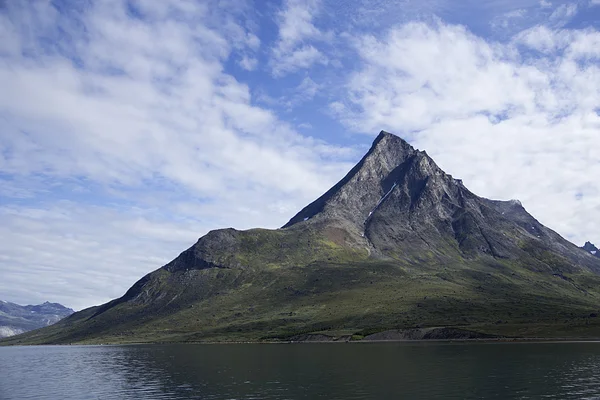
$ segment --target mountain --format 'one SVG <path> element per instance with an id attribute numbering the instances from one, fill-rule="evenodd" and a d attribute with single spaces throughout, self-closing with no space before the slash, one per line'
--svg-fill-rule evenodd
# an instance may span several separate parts
<path id="1" fill-rule="evenodd" d="M 600 258 L 600 252 L 598 248 L 595 245 L 588 241 L 589 242 L 586 242 L 582 248 L 584 250 L 588 252 L 596 257 Z"/>
<path id="2" fill-rule="evenodd" d="M 273 230 L 255 229 L 240 231 L 231 228 L 211 231 L 169 263 L 139 280 L 121 298 L 74 314 L 50 327 L 3 341 L 7 344 L 42 343 L 102 343 L 275 340 L 430 338 L 456 338 L 502 336 L 535 337 L 600 337 L 600 275 L 600 260 L 539 223 L 518 201 L 495 201 L 476 196 L 462 182 L 443 172 L 425 152 L 416 150 L 399 137 L 382 131 L 366 155 L 340 182 L 293 217 L 283 228 Z"/>
<path id="3" fill-rule="evenodd" d="M 39 305 L 32 305 L 22 306 L 12 303 L 0 300 L 0 338 L 16 335 L 25 332 L 54 324 L 63 318 L 73 314 L 73 310 L 65 307 L 60 304 L 46 302 Z"/>

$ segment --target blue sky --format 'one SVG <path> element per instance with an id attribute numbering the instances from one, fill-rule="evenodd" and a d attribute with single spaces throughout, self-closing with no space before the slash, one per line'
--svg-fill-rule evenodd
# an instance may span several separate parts
<path id="1" fill-rule="evenodd" d="M 212 228 L 278 227 L 343 176 L 363 154 L 381 129 L 397 133 L 428 153 L 447 171 L 480 196 L 499 199 L 519 199 L 536 218 L 580 246 L 587 240 L 600 243 L 600 155 L 600 67 L 600 0 L 583 1 L 317 0 L 302 1 L 182 0 L 27 1 L 10 0 L 0 3 L 0 234 L 0 299 L 21 303 L 56 301 L 78 309 L 120 297 L 138 278 L 168 262 Z"/>

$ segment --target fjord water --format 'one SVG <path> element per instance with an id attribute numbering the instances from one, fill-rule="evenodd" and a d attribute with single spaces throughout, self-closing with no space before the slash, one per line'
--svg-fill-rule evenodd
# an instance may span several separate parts
<path id="1" fill-rule="evenodd" d="M 598 398 L 600 394 L 600 343 L 393 343 L 362 344 L 147 345 L 127 346 L 53 346 L 0 348 L 0 399 L 24 399 L 312 399 L 487 398 L 508 399 L 547 398 L 565 399 Z"/>

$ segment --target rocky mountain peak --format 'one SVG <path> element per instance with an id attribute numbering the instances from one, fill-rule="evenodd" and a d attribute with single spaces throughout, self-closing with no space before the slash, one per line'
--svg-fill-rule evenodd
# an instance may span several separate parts
<path id="1" fill-rule="evenodd" d="M 582 248 L 584 250 L 595 256 L 600 258 L 600 251 L 595 245 L 588 241 L 587 241 Z"/>
<path id="2" fill-rule="evenodd" d="M 518 200 L 500 201 L 489 200 L 478 196 L 469 191 L 461 181 L 444 172 L 424 151 L 419 151 L 398 136 L 382 131 L 374 141 L 370 149 L 354 168 L 339 182 L 323 195 L 303 209 L 282 228 L 299 229 L 312 226 L 322 230 L 333 226 L 346 232 L 348 246 L 367 246 L 372 253 L 384 256 L 407 253 L 403 249 L 410 248 L 410 253 L 440 254 L 458 250 L 466 258 L 489 256 L 496 258 L 518 258 L 524 255 L 524 246 L 551 246 L 579 257 L 575 246 L 566 245 L 559 235 L 542 225 L 526 211 Z"/>
<path id="3" fill-rule="evenodd" d="M 290 227 L 296 224 L 313 219 L 342 220 L 351 222 L 358 226 L 362 226 L 369 217 L 386 199 L 398 185 L 400 180 L 421 181 L 427 177 L 446 175 L 425 152 L 414 149 L 409 143 L 397 136 L 382 130 L 374 141 L 370 149 L 352 170 L 339 182 L 323 195 L 303 209 L 286 224 L 284 228 Z"/>

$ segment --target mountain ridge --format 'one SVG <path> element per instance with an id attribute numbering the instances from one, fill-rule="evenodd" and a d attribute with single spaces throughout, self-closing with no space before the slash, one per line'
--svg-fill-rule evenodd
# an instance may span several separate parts
<path id="1" fill-rule="evenodd" d="M 7 337 L 44 327 L 55 323 L 66 316 L 70 315 L 75 311 L 58 303 L 51 303 L 47 301 L 38 305 L 30 305 L 22 306 L 8 301 L 0 300 L 0 337 Z"/>
<path id="2" fill-rule="evenodd" d="M 369 151 L 343 179 L 323 195 L 296 214 L 283 228 L 287 228 L 319 218 L 334 224 L 340 220 L 351 221 L 367 240 L 372 243 L 371 236 L 385 248 L 385 238 L 396 235 L 401 239 L 403 234 L 388 230 L 381 232 L 381 228 L 372 225 L 383 224 L 394 218 L 401 218 L 411 221 L 403 229 L 415 231 L 417 223 L 425 227 L 435 222 L 425 216 L 420 219 L 410 213 L 418 215 L 421 202 L 425 202 L 425 210 L 447 221 L 452 221 L 452 226 L 436 227 L 437 230 L 444 229 L 453 234 L 462 249 L 471 250 L 478 249 L 497 257 L 506 257 L 506 251 L 500 242 L 504 240 L 488 229 L 472 230 L 469 225 L 478 224 L 483 217 L 510 220 L 524 229 L 530 239 L 562 239 L 557 233 L 545 227 L 525 210 L 518 200 L 503 201 L 486 199 L 476 195 L 466 188 L 460 179 L 456 179 L 442 171 L 426 153 L 415 149 L 402 139 L 383 130 L 377 137 Z M 563 239 L 562 247 L 567 246 L 575 259 L 581 260 L 574 251 L 576 246 Z M 352 188 L 353 181 L 360 182 L 361 191 Z M 421 240 L 427 242 L 421 234 Z M 402 210 L 398 212 L 399 204 Z"/>
<path id="3" fill-rule="evenodd" d="M 76 343 L 286 339 L 304 334 L 351 335 L 358 338 L 390 329 L 395 330 L 445 327 L 465 329 L 477 335 L 536 335 L 579 334 L 600 336 L 600 327 L 588 316 L 600 313 L 600 260 L 535 220 L 518 201 L 489 200 L 473 194 L 462 182 L 445 173 L 424 151 L 419 151 L 395 135 L 382 131 L 359 163 L 331 189 L 298 212 L 280 230 L 254 229 L 241 231 L 230 228 L 211 231 L 169 263 L 139 280 L 120 299 L 76 313 L 53 327 L 16 338 L 10 343 Z"/>

